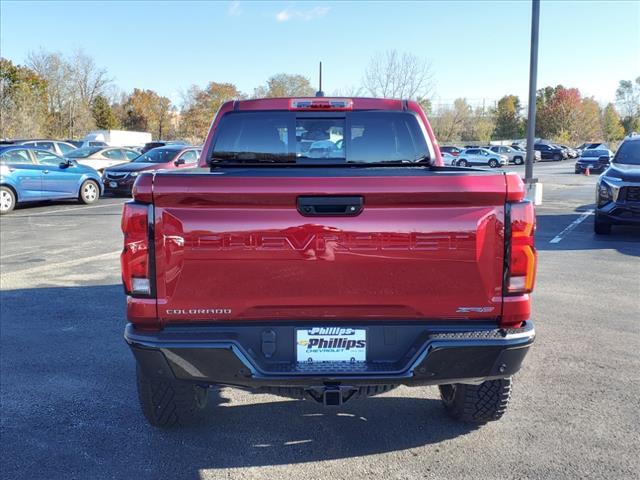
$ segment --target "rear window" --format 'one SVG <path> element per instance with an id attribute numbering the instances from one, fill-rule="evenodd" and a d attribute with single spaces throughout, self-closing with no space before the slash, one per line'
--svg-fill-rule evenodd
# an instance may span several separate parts
<path id="1" fill-rule="evenodd" d="M 140 163 L 166 163 L 172 161 L 174 157 L 176 157 L 180 150 L 159 147 L 154 149 L 150 150 L 136 158 L 133 162 Z"/>
<path id="2" fill-rule="evenodd" d="M 82 147 L 66 154 L 66 158 L 86 158 L 102 150 L 102 147 Z"/>
<path id="3" fill-rule="evenodd" d="M 591 149 L 583 152 L 581 156 L 584 158 L 592 157 L 609 156 L 609 152 L 605 150 L 595 150 Z"/>
<path id="4" fill-rule="evenodd" d="M 24 149 L 13 149 L 4 152 L 0 154 L 0 163 L 13 164 L 31 164 L 32 162 L 27 151 Z"/>
<path id="5" fill-rule="evenodd" d="M 225 114 L 217 129 L 211 159 L 212 163 L 229 164 L 289 164 L 318 165 L 351 164 L 383 164 L 412 163 L 429 159 L 429 149 L 415 115 L 405 112 L 371 111 L 303 114 L 292 112 L 236 112 Z"/>
<path id="6" fill-rule="evenodd" d="M 635 140 L 633 141 L 626 141 L 622 143 L 617 152 L 613 161 L 615 163 L 623 164 L 640 165 L 640 141 Z"/>

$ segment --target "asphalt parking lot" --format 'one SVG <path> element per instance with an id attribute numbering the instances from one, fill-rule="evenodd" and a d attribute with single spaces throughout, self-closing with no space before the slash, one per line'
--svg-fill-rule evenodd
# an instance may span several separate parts
<path id="1" fill-rule="evenodd" d="M 616 227 L 609 238 L 593 235 L 593 205 L 595 176 L 573 175 L 573 162 L 536 164 L 536 176 L 544 183 L 544 203 L 538 210 L 539 269 L 533 307 L 538 337 L 522 371 L 517 376 L 511 408 L 501 421 L 479 427 L 456 423 L 446 417 L 435 388 L 400 388 L 376 398 L 349 403 L 338 409 L 224 388 L 218 392 L 205 420 L 196 428 L 164 432 L 148 426 L 139 410 L 134 382 L 135 364 L 122 338 L 125 321 L 118 257 L 121 246 L 120 212 L 123 199 L 108 198 L 88 207 L 69 202 L 21 208 L 0 220 L 0 339 L 2 459 L 2 478 L 106 478 L 186 478 L 343 479 L 363 478 L 640 478 L 640 353 L 640 230 Z"/>

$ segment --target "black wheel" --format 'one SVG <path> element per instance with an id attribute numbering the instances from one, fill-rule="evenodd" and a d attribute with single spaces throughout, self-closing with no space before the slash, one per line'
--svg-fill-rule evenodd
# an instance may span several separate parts
<path id="1" fill-rule="evenodd" d="M 139 402 L 145 417 L 152 426 L 163 428 L 182 427 L 194 424 L 208 403 L 208 390 L 192 383 L 151 377 L 146 376 L 138 366 L 137 371 L 137 383 Z"/>
<path id="2" fill-rule="evenodd" d="M 554 154 L 553 156 L 553 160 L 556 161 L 561 161 L 562 159 L 562 155 L 558 154 Z"/>
<path id="3" fill-rule="evenodd" d="M 79 191 L 79 199 L 82 203 L 87 204 L 91 204 L 98 200 L 100 194 L 100 190 L 99 186 L 95 181 L 91 180 L 85 180 L 82 184 Z"/>
<path id="4" fill-rule="evenodd" d="M 464 159 L 461 159 L 457 161 L 457 166 L 466 167 L 468 166 L 468 162 Z"/>
<path id="5" fill-rule="evenodd" d="M 499 166 L 499 162 L 495 159 L 490 159 L 488 163 L 489 167 L 493 168 L 497 168 Z"/>
<path id="6" fill-rule="evenodd" d="M 506 411 L 511 394 L 512 386 L 512 378 L 486 381 L 478 385 L 456 384 L 440 385 L 439 389 L 444 406 L 451 417 L 457 420 L 480 423 L 484 423 L 500 419 Z"/>
<path id="7" fill-rule="evenodd" d="M 610 223 L 605 220 L 599 219 L 597 214 L 594 221 L 594 230 L 595 234 L 602 235 L 607 235 L 611 234 L 612 227 L 611 223 Z"/>
<path id="8" fill-rule="evenodd" d="M 16 198 L 15 194 L 11 188 L 2 186 L 0 189 L 0 214 L 4 215 L 10 212 L 14 209 L 16 202 Z"/>
<path id="9" fill-rule="evenodd" d="M 517 165 L 522 165 L 524 162 L 523 158 L 519 156 L 518 157 L 514 157 L 514 163 Z"/>

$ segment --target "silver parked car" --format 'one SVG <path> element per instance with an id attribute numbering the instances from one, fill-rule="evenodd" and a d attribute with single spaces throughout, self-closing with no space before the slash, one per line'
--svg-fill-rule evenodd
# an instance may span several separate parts
<path id="1" fill-rule="evenodd" d="M 104 147 L 97 146 L 93 147 L 82 147 L 64 156 L 77 162 L 77 163 L 91 167 L 101 173 L 108 167 L 130 162 L 141 155 L 137 151 L 125 148 L 117 147 Z"/>
<path id="2" fill-rule="evenodd" d="M 38 139 L 32 139 L 30 140 L 18 140 L 11 142 L 12 144 L 27 146 L 49 151 L 59 156 L 63 156 L 76 150 L 76 146 L 66 142 L 54 140 Z"/>
<path id="3" fill-rule="evenodd" d="M 456 164 L 457 157 L 447 152 L 441 152 L 441 156 L 445 166 L 455 166 Z"/>
<path id="4" fill-rule="evenodd" d="M 494 168 L 508 165 L 508 159 L 507 155 L 499 154 L 485 148 L 469 148 L 464 150 L 463 150 L 457 158 L 456 165 L 463 167 L 477 165 L 487 166 Z"/>
<path id="5" fill-rule="evenodd" d="M 517 165 L 521 165 L 524 164 L 526 153 L 508 146 L 492 146 L 488 148 L 494 153 L 506 155 L 508 158 L 509 163 L 513 163 Z"/>

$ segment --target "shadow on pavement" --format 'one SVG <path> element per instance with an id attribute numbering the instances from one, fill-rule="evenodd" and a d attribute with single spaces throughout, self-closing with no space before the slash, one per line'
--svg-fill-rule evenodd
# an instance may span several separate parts
<path id="1" fill-rule="evenodd" d="M 163 431 L 148 426 L 139 409 L 135 384 L 135 363 L 122 337 L 125 321 L 125 298 L 120 285 L 37 288 L 38 280 L 33 278 L 34 288 L 0 291 L 0 349 L 2 365 L 2 387 L 1 391 L 3 452 L 1 466 L 5 478 L 199 478 L 199 470 L 206 469 L 291 464 L 364 456 L 434 444 L 469 433 L 477 427 L 449 420 L 438 400 L 433 399 L 434 391 L 423 388 L 397 390 L 391 394 L 350 403 L 338 408 L 325 408 L 310 401 L 283 400 L 277 397 L 234 395 L 235 402 L 231 404 L 217 389 L 211 390 L 212 400 L 200 425 L 191 429 Z M 431 398 L 402 397 L 397 394 L 424 396 L 429 391 Z"/>
<path id="2" fill-rule="evenodd" d="M 556 214 L 550 213 L 542 208 L 538 210 L 537 218 L 536 243 L 536 248 L 541 251 L 550 250 L 591 250 L 612 249 L 629 256 L 640 256 L 640 227 L 626 226 L 613 226 L 611 235 L 595 235 L 593 225 L 595 216 L 591 214 L 573 229 L 563 234 L 566 228 L 580 217 L 584 213 L 595 208 L 593 204 L 586 204 L 575 209 L 574 213 L 566 214 L 567 213 Z M 550 243 L 558 234 L 562 234 L 562 240 L 557 243 Z"/>

